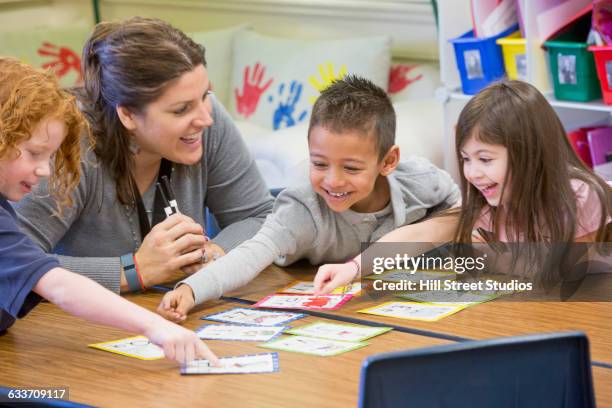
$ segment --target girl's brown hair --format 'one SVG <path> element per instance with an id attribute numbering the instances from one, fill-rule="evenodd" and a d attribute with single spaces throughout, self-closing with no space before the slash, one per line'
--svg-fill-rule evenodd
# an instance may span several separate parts
<path id="1" fill-rule="evenodd" d="M 81 138 L 86 133 L 87 125 L 76 105 L 75 98 L 60 88 L 57 78 L 52 73 L 40 71 L 11 58 L 0 58 L 0 160 L 12 159 L 20 154 L 18 147 L 19 144 L 30 139 L 34 129 L 43 119 L 57 119 L 63 122 L 66 128 L 66 135 L 55 156 L 52 166 L 52 172 L 49 182 L 49 191 L 58 203 L 58 213 L 65 206 L 72 206 L 71 192 L 78 183 L 80 178 Z"/>
<path id="2" fill-rule="evenodd" d="M 574 242 L 577 220 L 576 194 L 570 184 L 570 180 L 575 179 L 585 182 L 598 196 L 601 207 L 601 218 L 596 235 L 597 242 L 611 242 L 612 232 L 607 222 L 612 206 L 612 189 L 580 161 L 569 143 L 563 126 L 555 112 L 543 95 L 532 85 L 519 81 L 501 81 L 487 87 L 471 99 L 460 114 L 456 128 L 456 153 L 461 170 L 463 166 L 461 151 L 468 138 L 473 137 L 484 143 L 502 145 L 508 149 L 508 166 L 505 178 L 511 182 L 505 184 L 502 196 L 510 197 L 503 206 L 506 232 L 510 241 L 533 243 L 543 242 L 554 243 Z M 455 242 L 470 243 L 473 227 L 487 204 L 482 194 L 462 176 L 462 209 L 455 238 Z M 500 239 L 500 208 L 490 207 L 494 241 Z"/>
<path id="3" fill-rule="evenodd" d="M 84 112 L 92 128 L 92 132 L 96 142 L 95 153 L 104 165 L 108 167 L 116 181 L 118 199 L 123 204 L 131 203 L 133 196 L 131 177 L 133 165 L 133 159 L 130 149 L 130 135 L 128 129 L 124 128 L 116 112 L 117 106 L 122 106 L 136 113 L 144 113 L 147 105 L 160 97 L 168 85 L 199 65 L 206 65 L 204 48 L 189 38 L 184 33 L 162 20 L 136 17 L 120 22 L 103 22 L 96 25 L 83 50 L 82 63 L 85 92 L 82 99 Z"/>

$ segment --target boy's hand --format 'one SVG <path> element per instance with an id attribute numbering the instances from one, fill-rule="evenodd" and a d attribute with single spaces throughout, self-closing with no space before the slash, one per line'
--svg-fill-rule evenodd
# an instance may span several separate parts
<path id="1" fill-rule="evenodd" d="M 185 321 L 187 314 L 195 305 L 194 295 L 190 286 L 186 284 L 182 284 L 176 289 L 165 294 L 157 310 L 160 315 L 169 320 L 179 323 Z"/>
<path id="2" fill-rule="evenodd" d="M 355 277 L 358 271 L 354 263 L 346 263 L 344 264 L 329 264 L 323 265 L 319 268 L 314 280 L 314 284 L 315 296 L 331 293 L 336 288 L 350 284 Z"/>
<path id="3" fill-rule="evenodd" d="M 220 366 L 220 362 L 213 352 L 201 341 L 196 333 L 176 325 L 176 324 L 160 319 L 151 325 L 151 328 L 144 333 L 149 339 L 153 343 L 163 348 L 165 357 L 183 364 L 196 359 L 207 359 L 213 366 Z"/>

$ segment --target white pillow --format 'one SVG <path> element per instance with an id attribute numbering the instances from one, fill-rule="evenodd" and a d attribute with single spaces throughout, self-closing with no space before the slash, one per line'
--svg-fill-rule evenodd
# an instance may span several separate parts
<path id="1" fill-rule="evenodd" d="M 394 104 L 397 119 L 395 143 L 400 147 L 400 158 L 405 159 L 411 156 L 418 156 L 426 158 L 439 168 L 444 168 L 444 125 L 443 106 L 441 102 L 432 97 L 419 99 L 405 100 Z"/>
<path id="2" fill-rule="evenodd" d="M 308 123 L 301 123 L 293 127 L 275 131 L 267 130 L 263 127 L 244 121 L 235 121 L 240 130 L 269 188 L 280 188 L 295 185 L 307 179 L 309 162 L 309 155 L 307 139 Z M 395 143 L 400 146 L 400 156 L 402 160 L 412 156 L 424 157 L 440 168 L 444 168 L 443 147 L 444 143 L 443 110 L 442 104 L 434 98 L 424 98 L 419 100 L 407 100 L 394 104 L 397 118 Z"/>
<path id="3" fill-rule="evenodd" d="M 256 125 L 246 121 L 237 121 L 235 122 L 252 154 L 260 172 L 269 188 L 282 188 L 298 184 L 308 173 L 308 160 L 309 156 L 307 138 L 308 123 L 303 123 L 296 126 L 276 131 Z"/>
<path id="4" fill-rule="evenodd" d="M 233 55 L 232 51 L 236 35 L 246 29 L 249 25 L 240 25 L 225 29 L 219 30 L 188 33 L 188 36 L 198 43 L 204 46 L 206 50 L 205 55 L 207 63 L 207 69 L 216 97 L 226 107 L 229 100 L 230 82 L 233 59 Z"/>
<path id="5" fill-rule="evenodd" d="M 229 109 L 234 117 L 241 120 L 247 120 L 272 129 L 289 127 L 301 122 L 307 122 L 314 102 L 322 89 L 328 85 L 331 80 L 346 73 L 356 74 L 369 79 L 382 88 L 387 90 L 390 61 L 390 39 L 384 36 L 349 39 L 317 41 L 269 37 L 250 31 L 245 31 L 238 34 L 234 46 L 234 54 Z"/>

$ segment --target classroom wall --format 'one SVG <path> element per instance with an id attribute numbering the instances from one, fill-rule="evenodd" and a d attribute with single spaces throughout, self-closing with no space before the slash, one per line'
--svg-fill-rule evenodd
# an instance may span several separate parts
<path id="1" fill-rule="evenodd" d="M 109 20 L 120 19 L 135 15 L 160 17 L 186 31 L 207 31 L 249 22 L 259 32 L 273 35 L 317 39 L 345 37 L 352 32 L 355 36 L 386 35 L 393 37 L 393 57 L 417 60 L 438 60 L 436 29 L 430 0 L 390 0 L 383 2 L 372 0 L 178 0 L 99 0 L 101 19 Z M 81 24 L 92 25 L 94 20 L 92 0 L 0 0 L 0 31 L 45 26 L 54 27 Z"/>
<path id="2" fill-rule="evenodd" d="M 435 20 L 430 0 L 388 0 L 384 2 L 373 0 L 205 0 L 101 0 L 102 15 L 104 19 L 115 19 L 135 15 L 160 16 L 187 31 L 205 31 L 250 22 L 258 32 L 272 35 L 319 39 L 345 37 L 351 32 L 356 36 L 387 35 L 393 38 L 393 57 L 428 60 L 438 60 Z"/>
<path id="3" fill-rule="evenodd" d="M 62 27 L 74 25 L 83 25 L 92 26 L 94 21 L 92 3 L 87 0 L 0 0 L 0 31 L 5 30 L 18 30 L 30 28 L 45 27 Z"/>

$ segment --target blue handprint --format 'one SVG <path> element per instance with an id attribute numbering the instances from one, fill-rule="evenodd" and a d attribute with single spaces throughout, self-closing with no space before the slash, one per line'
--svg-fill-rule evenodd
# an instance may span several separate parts
<path id="1" fill-rule="evenodd" d="M 278 90 L 279 103 L 273 115 L 273 129 L 276 130 L 282 127 L 289 127 L 293 126 L 298 122 L 303 121 L 307 115 L 307 110 L 302 111 L 297 118 L 297 121 L 294 117 L 296 106 L 301 96 L 303 85 L 294 79 L 290 84 L 288 96 L 284 98 L 285 83 L 280 83 Z M 271 95 L 268 101 L 273 102 L 273 98 Z"/>

